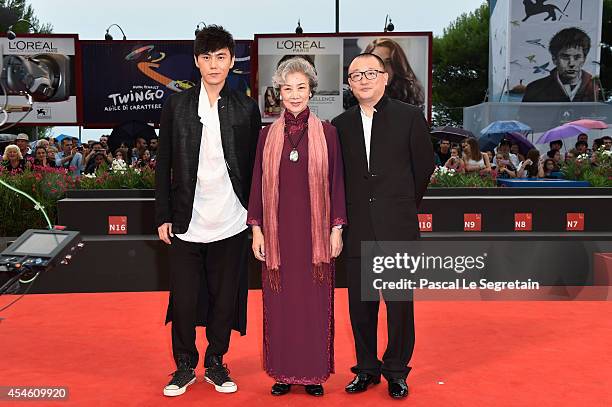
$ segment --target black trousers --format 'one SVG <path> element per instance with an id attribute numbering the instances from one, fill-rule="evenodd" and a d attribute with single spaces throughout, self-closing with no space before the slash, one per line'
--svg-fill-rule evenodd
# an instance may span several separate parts
<path id="1" fill-rule="evenodd" d="M 349 310 L 356 351 L 357 363 L 351 370 L 355 373 L 363 372 L 377 376 L 383 375 L 386 379 L 399 378 L 406 378 L 411 368 L 407 366 L 412 356 L 415 340 L 413 301 L 385 301 L 387 312 L 387 327 L 388 343 L 381 362 L 377 355 L 377 327 L 380 301 L 361 301 L 361 269 L 359 257 L 350 257 L 346 259 L 349 300 Z"/>
<path id="2" fill-rule="evenodd" d="M 210 366 L 209 360 L 211 356 L 222 356 L 229 350 L 230 336 L 235 316 L 241 270 L 246 267 L 247 255 L 248 232 L 247 230 L 224 240 L 209 243 L 196 243 L 183 241 L 174 236 L 169 250 L 171 263 L 170 278 L 172 300 L 172 340 L 173 356 L 178 366 L 180 359 L 188 359 L 193 369 L 198 365 L 199 356 L 196 346 L 196 324 L 198 312 L 198 300 L 202 286 L 206 286 L 208 302 L 206 321 L 206 335 L 208 343 L 205 355 L 205 366 Z"/>

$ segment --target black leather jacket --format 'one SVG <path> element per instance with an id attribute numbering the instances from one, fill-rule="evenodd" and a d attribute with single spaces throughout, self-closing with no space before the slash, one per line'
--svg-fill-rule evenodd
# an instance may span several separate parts
<path id="1" fill-rule="evenodd" d="M 159 142 L 156 164 L 156 224 L 173 223 L 172 233 L 186 233 L 191 219 L 196 184 L 202 128 L 198 113 L 198 102 L 201 83 L 191 88 L 170 96 L 166 101 L 161 112 Z M 247 209 L 255 154 L 259 132 L 261 128 L 261 118 L 258 106 L 253 99 L 241 93 L 231 90 L 226 83 L 220 94 L 218 108 L 223 151 L 234 191 L 242 205 Z"/>

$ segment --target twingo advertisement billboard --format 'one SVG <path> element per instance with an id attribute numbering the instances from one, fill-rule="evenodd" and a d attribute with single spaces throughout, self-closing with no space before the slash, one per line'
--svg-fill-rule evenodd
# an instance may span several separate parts
<path id="1" fill-rule="evenodd" d="M 85 127 L 96 128 L 108 128 L 129 120 L 136 120 L 155 125 L 159 124 L 161 109 L 166 98 L 171 94 L 190 88 L 200 80 L 200 74 L 194 63 L 193 48 L 193 40 L 151 40 L 129 41 L 80 41 L 83 59 L 83 123 Z M 227 79 L 228 85 L 235 89 L 250 95 L 250 57 L 252 40 L 237 40 L 235 51 L 235 63 Z"/>

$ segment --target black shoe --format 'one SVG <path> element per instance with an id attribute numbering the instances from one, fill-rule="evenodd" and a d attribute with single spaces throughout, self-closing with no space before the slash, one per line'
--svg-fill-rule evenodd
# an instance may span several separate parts
<path id="1" fill-rule="evenodd" d="M 276 382 L 272 387 L 271 392 L 272 395 L 276 396 L 280 396 L 289 393 L 289 392 L 291 388 L 291 384 L 288 384 L 280 382 Z"/>
<path id="2" fill-rule="evenodd" d="M 380 376 L 374 376 L 367 373 L 362 372 L 357 374 L 351 382 L 344 388 L 347 393 L 358 393 L 366 391 L 370 384 L 376 384 L 380 383 Z"/>
<path id="3" fill-rule="evenodd" d="M 237 386 L 229 375 L 230 372 L 226 364 L 222 364 L 222 360 L 221 357 L 213 356 L 207 362 L 208 366 L 205 371 L 204 379 L 209 383 L 214 385 L 217 392 L 224 393 L 232 393 L 237 391 Z"/>
<path id="4" fill-rule="evenodd" d="M 169 383 L 165 386 L 163 390 L 163 395 L 171 397 L 178 396 L 184 394 L 188 386 L 196 382 L 196 378 L 194 370 L 188 366 L 190 365 L 180 364 L 179 369 L 172 374 L 172 378 Z"/>
<path id="5" fill-rule="evenodd" d="M 320 384 L 314 384 L 312 385 L 305 385 L 305 389 L 306 393 L 310 394 L 310 395 L 319 397 L 324 395 L 324 390 L 322 385 Z"/>
<path id="6" fill-rule="evenodd" d="M 388 391 L 390 396 L 397 399 L 406 397 L 408 394 L 408 386 L 404 378 L 394 378 L 388 380 Z"/>

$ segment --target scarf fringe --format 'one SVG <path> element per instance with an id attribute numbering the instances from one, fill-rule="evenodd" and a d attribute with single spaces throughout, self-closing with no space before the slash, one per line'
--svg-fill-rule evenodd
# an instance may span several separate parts
<path id="1" fill-rule="evenodd" d="M 332 268 L 330 263 L 320 263 L 312 266 L 313 282 L 314 280 L 315 284 L 321 285 L 324 283 L 329 283 L 332 281 L 332 277 L 331 272 L 332 272 Z"/>
<path id="2" fill-rule="evenodd" d="M 267 273 L 267 278 L 270 288 L 272 291 L 277 293 L 281 291 L 281 281 L 280 272 L 279 268 L 271 269 L 267 269 L 266 267 Z"/>
<path id="3" fill-rule="evenodd" d="M 320 263 L 312 266 L 312 271 L 313 283 L 320 286 L 326 283 L 330 283 L 334 280 L 332 274 L 334 271 L 333 263 Z M 267 282 L 272 292 L 279 293 L 281 290 L 281 277 L 279 268 L 269 269 L 264 266 L 265 274 L 264 282 Z"/>

